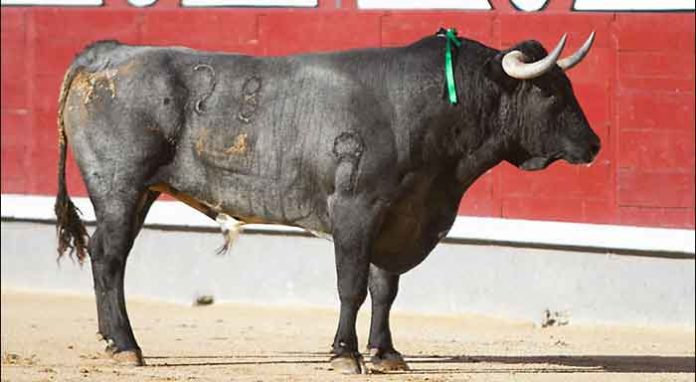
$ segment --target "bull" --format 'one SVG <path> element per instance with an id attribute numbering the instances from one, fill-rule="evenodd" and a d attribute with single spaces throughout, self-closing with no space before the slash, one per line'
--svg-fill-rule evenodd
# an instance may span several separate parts
<path id="1" fill-rule="evenodd" d="M 124 271 L 128 254 L 152 203 L 165 192 L 217 220 L 231 217 L 242 223 L 269 223 L 289 225 L 330 236 L 334 243 L 340 316 L 332 347 L 331 364 L 337 370 L 349 373 L 364 372 L 355 329 L 356 315 L 369 290 L 373 306 L 368 346 L 371 367 L 382 371 L 409 368 L 393 344 L 389 323 L 390 308 L 396 296 L 400 275 L 422 262 L 453 225 L 461 197 L 478 177 L 504 160 L 525 171 L 540 170 L 561 159 L 573 164 L 591 163 L 600 149 L 600 141 L 589 125 L 564 71 L 579 63 L 591 48 L 594 32 L 576 53 L 561 59 L 566 35 L 549 54 L 539 42 L 530 39 L 502 52 L 462 37 L 453 54 L 453 76 L 458 103 L 446 102 L 444 63 L 448 37 L 441 33 L 401 47 L 275 57 L 202 52 L 180 47 L 129 46 L 115 41 L 101 41 L 88 46 L 74 60 L 64 77 L 59 100 L 59 172 L 56 205 L 59 256 L 68 251 L 82 260 L 90 256 L 97 305 L 99 334 L 107 341 L 107 350 L 116 360 L 142 366 L 143 357 L 127 315 L 124 293 Z M 96 231 L 89 237 L 67 192 L 65 180 L 66 146 L 69 141 L 96 213 Z"/>

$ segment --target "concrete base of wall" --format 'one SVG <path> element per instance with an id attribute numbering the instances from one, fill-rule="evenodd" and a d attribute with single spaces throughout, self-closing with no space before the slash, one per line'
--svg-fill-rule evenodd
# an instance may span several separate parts
<path id="1" fill-rule="evenodd" d="M 394 310 L 446 314 L 475 313 L 540 323 L 547 311 L 558 312 L 571 323 L 618 323 L 626 325 L 673 325 L 693 327 L 695 322 L 695 271 L 693 259 L 667 259 L 549 250 L 455 244 L 442 244 L 418 267 L 402 277 L 401 287 Z M 142 296 L 190 304 L 198 295 L 213 295 L 216 300 L 261 304 L 338 306 L 332 243 L 318 238 L 261 234 L 242 234 L 229 254 L 222 256 L 214 254 L 223 241 L 220 234 L 204 232 L 167 231 L 145 228 L 139 236 L 129 259 L 126 277 L 127 296 Z M 51 224 L 3 221 L 1 232 L 1 271 L 3 287 L 68 291 L 92 293 L 92 282 L 89 264 L 81 268 L 67 258 L 56 264 L 55 228 Z"/>

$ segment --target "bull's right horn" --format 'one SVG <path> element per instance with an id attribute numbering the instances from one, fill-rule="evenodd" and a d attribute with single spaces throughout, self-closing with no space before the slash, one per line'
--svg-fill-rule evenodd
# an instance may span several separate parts
<path id="1" fill-rule="evenodd" d="M 527 57 L 520 51 L 516 50 L 509 52 L 503 57 L 502 62 L 503 69 L 507 75 L 514 78 L 523 80 L 528 79 L 532 79 L 541 76 L 549 70 L 554 67 L 563 49 L 568 35 L 564 34 L 553 51 L 544 58 L 538 61 L 530 63 L 525 63 Z"/>
<path id="2" fill-rule="evenodd" d="M 564 58 L 557 61 L 558 66 L 565 71 L 570 69 L 579 63 L 586 56 L 590 49 L 593 43 L 595 36 L 594 30 L 585 42 L 576 52 L 569 56 Z"/>

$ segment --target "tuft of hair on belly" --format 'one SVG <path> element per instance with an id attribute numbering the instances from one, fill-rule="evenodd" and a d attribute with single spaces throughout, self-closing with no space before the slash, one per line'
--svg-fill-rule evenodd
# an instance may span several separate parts
<path id="1" fill-rule="evenodd" d="M 220 255 L 227 254 L 243 229 L 244 222 L 237 220 L 232 217 L 228 215 L 223 213 L 219 213 L 215 218 L 216 222 L 220 225 L 221 231 L 224 237 L 225 241 L 223 245 L 218 249 L 217 254 Z"/>

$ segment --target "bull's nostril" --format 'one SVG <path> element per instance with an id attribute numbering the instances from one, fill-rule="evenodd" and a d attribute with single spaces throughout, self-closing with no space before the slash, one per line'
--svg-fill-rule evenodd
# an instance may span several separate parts
<path id="1" fill-rule="evenodd" d="M 594 157 L 599 153 L 601 146 L 599 142 L 592 144 L 591 149 L 592 156 Z"/>

